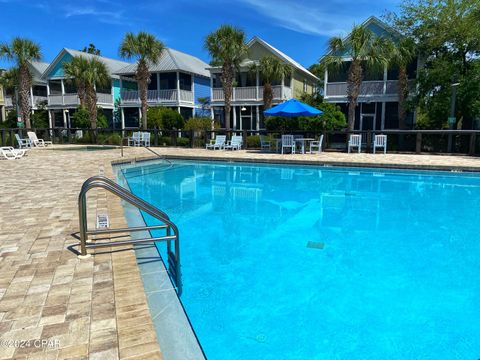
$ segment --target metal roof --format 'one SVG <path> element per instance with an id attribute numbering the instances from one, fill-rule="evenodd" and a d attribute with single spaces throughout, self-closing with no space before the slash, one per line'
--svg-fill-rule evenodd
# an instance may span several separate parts
<path id="1" fill-rule="evenodd" d="M 263 45 L 272 52 L 278 56 L 298 70 L 317 80 L 319 80 L 317 76 L 316 76 L 300 64 L 284 53 L 274 47 L 262 39 L 256 36 L 255 36 L 248 42 L 247 46 L 251 46 L 254 42 L 258 42 Z"/>
<path id="2" fill-rule="evenodd" d="M 80 56 L 88 59 L 95 58 L 104 63 L 109 71 L 110 75 L 114 75 L 114 73 L 125 66 L 129 65 L 129 63 L 122 61 L 113 59 L 84 52 L 67 48 L 63 48 L 51 63 L 44 69 L 42 77 L 45 79 L 50 71 L 59 60 L 60 62 L 65 52 L 73 56 Z"/>
<path id="3" fill-rule="evenodd" d="M 42 77 L 43 74 L 48 67 L 49 67 L 50 63 L 43 62 L 31 61 L 30 63 L 29 61 L 30 68 L 32 71 L 32 77 L 34 82 L 39 83 L 44 83 L 45 81 Z"/>
<path id="4" fill-rule="evenodd" d="M 210 77 L 210 73 L 206 69 L 209 65 L 198 58 L 171 48 L 166 48 L 163 52 L 157 64 L 149 64 L 149 68 L 150 72 L 182 71 L 199 75 L 206 77 Z M 137 63 L 127 65 L 115 73 L 119 75 L 131 75 L 135 73 L 137 67 Z"/>

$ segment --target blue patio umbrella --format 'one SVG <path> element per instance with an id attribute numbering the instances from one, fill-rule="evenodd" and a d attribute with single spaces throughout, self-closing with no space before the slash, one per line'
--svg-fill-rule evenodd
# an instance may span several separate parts
<path id="1" fill-rule="evenodd" d="M 285 117 L 308 116 L 315 116 L 323 114 L 322 111 L 312 107 L 295 99 L 291 99 L 263 112 L 267 116 L 281 116 Z"/>

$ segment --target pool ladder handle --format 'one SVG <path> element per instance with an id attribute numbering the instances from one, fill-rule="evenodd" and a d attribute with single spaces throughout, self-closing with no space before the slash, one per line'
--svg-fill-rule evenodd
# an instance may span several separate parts
<path id="1" fill-rule="evenodd" d="M 80 238 L 81 255 L 77 256 L 81 259 L 91 257 L 87 252 L 88 248 L 110 247 L 149 242 L 162 241 L 167 241 L 168 270 L 177 288 L 178 295 L 181 295 L 182 287 L 180 265 L 180 255 L 179 232 L 177 227 L 170 219 L 167 214 L 133 194 L 129 191 L 104 176 L 92 176 L 83 183 L 78 199 Z M 87 215 L 86 196 L 88 191 L 93 188 L 102 188 L 108 191 L 134 206 L 138 209 L 142 210 L 162 222 L 162 225 L 142 226 L 121 228 L 88 230 Z M 95 243 L 90 243 L 88 235 L 95 235 L 142 231 L 160 230 L 161 228 L 166 230 L 165 236 L 126 240 Z M 174 250 L 172 251 L 171 241 L 174 241 Z"/>

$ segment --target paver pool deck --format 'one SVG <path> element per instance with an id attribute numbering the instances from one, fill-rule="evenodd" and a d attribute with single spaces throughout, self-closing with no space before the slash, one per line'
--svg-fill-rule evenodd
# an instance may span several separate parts
<path id="1" fill-rule="evenodd" d="M 71 235 L 78 231 L 77 197 L 82 184 L 88 177 L 102 173 L 114 179 L 112 162 L 152 157 L 152 153 L 142 148 L 124 148 L 124 157 L 120 158 L 120 149 L 96 151 L 62 151 L 67 146 L 54 146 L 53 149 L 34 149 L 25 158 L 13 161 L 0 161 L 0 358 L 31 359 L 162 359 L 161 352 L 150 315 L 134 252 L 130 247 L 98 250 L 89 259 L 79 260 L 69 247 L 79 242 Z M 326 153 L 310 155 L 284 155 L 246 151 L 232 152 L 174 148 L 153 148 L 158 154 L 172 157 L 224 159 L 244 161 L 297 161 L 310 163 L 353 166 L 372 166 L 474 171 L 480 171 L 480 158 L 464 156 L 437 156 L 427 155 Z M 101 190 L 92 190 L 89 194 L 89 216 L 90 224 L 94 221 L 96 212 L 108 212 L 112 226 L 126 226 L 124 213 L 119 199 Z M 40 340 L 50 340 L 41 346 Z"/>

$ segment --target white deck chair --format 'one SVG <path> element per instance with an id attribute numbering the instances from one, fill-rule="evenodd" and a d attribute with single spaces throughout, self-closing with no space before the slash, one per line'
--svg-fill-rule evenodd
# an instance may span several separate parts
<path id="1" fill-rule="evenodd" d="M 215 150 L 216 149 L 220 149 L 218 150 L 224 149 L 226 140 L 226 135 L 217 135 L 215 139 L 216 140 L 211 140 L 209 144 L 206 144 L 206 149 L 211 149 Z"/>
<path id="2" fill-rule="evenodd" d="M 310 153 L 312 154 L 314 151 L 314 149 L 317 149 L 316 152 L 321 154 L 322 150 L 324 136 L 323 134 L 319 137 L 321 138 L 317 141 L 311 141 L 310 144 Z"/>
<path id="3" fill-rule="evenodd" d="M 146 147 L 150 147 L 150 143 L 151 135 L 149 132 L 143 132 L 142 135 L 142 137 L 140 141 L 141 144 Z"/>
<path id="4" fill-rule="evenodd" d="M 0 153 L 2 157 L 8 160 L 13 160 L 22 158 L 25 154 L 27 150 L 21 149 L 17 150 L 12 147 L 1 147 L 0 149 Z"/>
<path id="5" fill-rule="evenodd" d="M 225 150 L 229 149 L 232 150 L 240 150 L 242 146 L 243 141 L 243 137 L 241 136 L 233 135 L 231 141 L 226 145 L 224 147 Z"/>
<path id="6" fill-rule="evenodd" d="M 15 137 L 19 146 L 20 149 L 25 148 L 30 148 L 31 146 L 30 140 L 28 139 L 24 139 L 19 137 L 21 136 L 19 134 L 15 134 Z"/>
<path id="7" fill-rule="evenodd" d="M 348 144 L 348 154 L 352 150 L 350 149 L 355 147 L 358 148 L 358 153 L 362 152 L 361 151 L 361 142 L 362 136 L 360 135 L 355 135 L 351 134 L 350 137 Z"/>
<path id="8" fill-rule="evenodd" d="M 262 135 L 260 135 L 260 142 L 261 150 L 271 150 L 271 141 L 268 141 L 266 137 Z"/>
<path id="9" fill-rule="evenodd" d="M 295 144 L 294 136 L 292 135 L 282 135 L 281 144 L 281 151 L 282 155 L 284 152 L 284 148 L 289 149 L 290 149 L 292 154 L 295 154 L 296 142 Z"/>
<path id="10" fill-rule="evenodd" d="M 53 145 L 51 141 L 45 141 L 42 139 L 38 139 L 38 138 L 35 132 L 28 131 L 27 134 L 29 138 L 31 145 L 32 145 L 36 147 L 45 147 L 49 145 Z"/>
<path id="11" fill-rule="evenodd" d="M 140 146 L 140 144 L 142 137 L 141 132 L 133 132 L 132 136 L 130 137 L 128 137 L 128 146 Z"/>
<path id="12" fill-rule="evenodd" d="M 383 148 L 384 150 L 384 154 L 386 154 L 387 146 L 387 135 L 375 135 L 374 139 L 373 150 L 374 155 L 376 152 L 376 148 Z"/>

